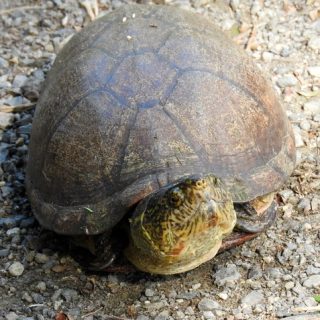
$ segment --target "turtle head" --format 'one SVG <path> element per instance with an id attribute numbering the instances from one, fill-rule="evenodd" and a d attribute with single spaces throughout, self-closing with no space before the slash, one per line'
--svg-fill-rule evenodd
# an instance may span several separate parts
<path id="1" fill-rule="evenodd" d="M 222 239 L 231 232 L 235 224 L 236 216 L 231 197 L 220 180 L 212 175 L 205 176 L 193 176 L 185 178 L 173 185 L 159 190 L 147 197 L 139 203 L 130 220 L 130 243 L 124 254 L 139 269 L 150 273 L 165 274 L 173 274 L 190 270 L 210 259 L 216 254 L 221 245 Z"/>

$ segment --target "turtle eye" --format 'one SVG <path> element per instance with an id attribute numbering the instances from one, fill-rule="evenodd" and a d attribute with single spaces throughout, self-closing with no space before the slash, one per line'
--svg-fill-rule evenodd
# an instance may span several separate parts
<path id="1" fill-rule="evenodd" d="M 197 180 L 195 184 L 197 188 L 202 188 L 206 187 L 207 183 L 208 182 L 204 179 L 199 179 L 201 180 Z"/>
<path id="2" fill-rule="evenodd" d="M 180 205 L 184 198 L 184 195 L 182 191 L 179 187 L 176 187 L 172 189 L 169 195 L 169 200 L 172 205 L 176 206 Z"/>

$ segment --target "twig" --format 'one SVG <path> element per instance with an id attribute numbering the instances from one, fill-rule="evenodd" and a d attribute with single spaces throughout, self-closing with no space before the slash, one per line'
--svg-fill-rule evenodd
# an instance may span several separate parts
<path id="1" fill-rule="evenodd" d="M 293 308 L 292 311 L 295 312 L 305 312 L 305 311 L 309 312 L 320 311 L 320 305 L 318 306 L 305 307 L 301 307 Z"/>
<path id="2" fill-rule="evenodd" d="M 29 308 L 40 307 L 44 306 L 44 304 L 32 304 L 28 306 Z"/>
<path id="3" fill-rule="evenodd" d="M 14 106 L 0 105 L 0 112 L 9 113 L 21 112 L 33 109 L 35 107 L 35 103 L 32 103 L 28 104 L 23 104 Z"/>
<path id="4" fill-rule="evenodd" d="M 9 13 L 16 11 L 23 10 L 23 11 L 28 10 L 36 10 L 43 9 L 43 7 L 41 6 L 19 6 L 21 7 L 16 7 L 3 10 L 0 11 L 0 15 L 6 14 Z"/>
<path id="5" fill-rule="evenodd" d="M 91 315 L 93 315 L 102 310 L 104 308 L 102 307 L 99 308 L 93 311 L 83 315 L 84 316 L 81 316 L 82 319 L 87 317 Z"/>

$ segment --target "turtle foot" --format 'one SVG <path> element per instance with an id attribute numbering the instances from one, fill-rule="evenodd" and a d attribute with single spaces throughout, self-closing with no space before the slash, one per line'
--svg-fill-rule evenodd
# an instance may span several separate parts
<path id="1" fill-rule="evenodd" d="M 241 245 L 247 241 L 252 239 L 258 236 L 260 234 L 258 233 L 251 233 L 239 232 L 235 231 L 226 238 L 223 241 L 218 253 L 220 253 L 227 250 L 237 246 Z"/>
<path id="2" fill-rule="evenodd" d="M 247 233 L 260 233 L 266 230 L 272 225 L 276 218 L 276 203 L 272 200 L 269 205 L 265 210 L 261 211 L 257 210 L 255 206 L 250 203 L 238 204 L 235 205 L 235 209 L 237 213 L 237 221 L 235 229 L 242 232 Z"/>

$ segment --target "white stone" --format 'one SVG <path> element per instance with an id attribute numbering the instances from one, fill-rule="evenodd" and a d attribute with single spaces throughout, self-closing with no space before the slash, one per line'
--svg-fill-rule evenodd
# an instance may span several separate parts
<path id="1" fill-rule="evenodd" d="M 252 306 L 263 303 L 264 297 L 262 290 L 253 290 L 243 298 L 241 299 L 241 303 L 244 304 Z"/>
<path id="2" fill-rule="evenodd" d="M 215 274 L 214 276 L 215 280 L 215 283 L 219 286 L 223 286 L 226 284 L 235 283 L 241 276 L 237 269 L 236 265 L 234 264 L 228 264 L 227 267 L 220 268 Z"/>
<path id="3" fill-rule="evenodd" d="M 310 122 L 307 120 L 302 120 L 300 123 L 300 127 L 302 130 L 309 131 L 311 127 Z"/>
<path id="4" fill-rule="evenodd" d="M 320 37 L 318 36 L 316 36 L 312 38 L 308 41 L 308 46 L 312 49 L 316 50 L 320 49 Z"/>
<path id="5" fill-rule="evenodd" d="M 6 235 L 11 236 L 16 235 L 20 233 L 20 228 L 16 227 L 12 228 L 7 230 Z"/>
<path id="6" fill-rule="evenodd" d="M 11 313 L 8 313 L 5 317 L 6 320 L 18 320 L 19 316 L 15 313 L 13 312 L 9 312 Z"/>
<path id="7" fill-rule="evenodd" d="M 218 302 L 215 301 L 211 299 L 207 298 L 203 298 L 198 304 L 198 309 L 201 311 L 211 311 L 216 309 L 221 308 Z"/>
<path id="8" fill-rule="evenodd" d="M 24 266 L 19 262 L 13 262 L 15 263 L 11 264 L 8 270 L 11 275 L 14 276 L 21 276 L 23 274 L 24 270 Z"/>
<path id="9" fill-rule="evenodd" d="M 14 115 L 10 113 L 0 112 L 0 129 L 4 129 L 8 127 L 12 124 L 14 119 Z"/>
<path id="10" fill-rule="evenodd" d="M 291 87 L 292 87 L 296 85 L 298 81 L 297 78 L 292 75 L 287 75 L 289 76 L 284 76 L 280 78 L 277 80 L 277 84 L 280 88 Z"/>
<path id="11" fill-rule="evenodd" d="M 224 293 L 226 292 L 222 292 L 218 294 L 219 298 L 221 298 L 223 300 L 227 300 L 228 298 L 228 294 Z"/>
<path id="12" fill-rule="evenodd" d="M 316 275 L 313 275 L 308 278 L 303 282 L 303 286 L 309 288 L 320 288 L 320 274 Z"/>
<path id="13" fill-rule="evenodd" d="M 304 146 L 304 142 L 302 138 L 301 131 L 301 129 L 299 127 L 295 126 L 293 126 L 293 130 L 295 139 L 295 144 L 298 149 L 298 147 L 302 147 Z"/>
<path id="14" fill-rule="evenodd" d="M 262 53 L 262 57 L 263 61 L 268 62 L 272 61 L 274 55 L 273 54 L 273 53 L 266 51 Z"/>
<path id="15" fill-rule="evenodd" d="M 311 66 L 313 67 L 308 67 L 307 70 L 309 74 L 316 77 L 320 77 L 320 66 Z"/>
<path id="16" fill-rule="evenodd" d="M 291 290 L 294 286 L 294 282 L 290 281 L 285 284 L 285 288 L 288 290 Z"/>
<path id="17" fill-rule="evenodd" d="M 320 98 L 313 98 L 306 102 L 303 107 L 305 112 L 305 113 L 309 114 L 316 115 L 320 113 Z"/>
<path id="18" fill-rule="evenodd" d="M 212 311 L 204 311 L 203 314 L 204 318 L 208 320 L 212 320 L 215 319 L 215 316 Z"/>

